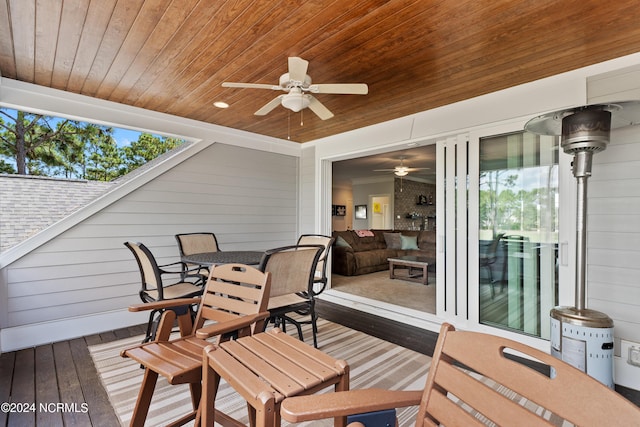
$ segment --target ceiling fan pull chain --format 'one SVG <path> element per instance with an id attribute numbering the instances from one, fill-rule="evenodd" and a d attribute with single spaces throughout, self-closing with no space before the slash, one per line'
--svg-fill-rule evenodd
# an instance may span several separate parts
<path id="1" fill-rule="evenodd" d="M 287 134 L 287 138 L 288 140 L 292 139 L 290 137 L 290 113 L 289 111 L 287 118 L 288 125 Z"/>
<path id="2" fill-rule="evenodd" d="M 300 125 L 302 128 L 303 124 L 303 118 L 304 110 L 300 110 L 300 117 L 301 115 L 300 119 L 301 117 Z"/>

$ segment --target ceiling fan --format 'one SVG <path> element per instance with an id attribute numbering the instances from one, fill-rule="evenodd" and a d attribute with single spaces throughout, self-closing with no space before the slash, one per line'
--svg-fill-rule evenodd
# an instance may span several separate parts
<path id="1" fill-rule="evenodd" d="M 288 72 L 280 76 L 279 85 L 252 83 L 243 83 L 223 82 L 222 87 L 266 89 L 283 91 L 287 93 L 278 96 L 254 113 L 256 115 L 265 115 L 271 111 L 279 105 L 296 112 L 308 107 L 323 121 L 334 116 L 327 108 L 310 93 L 337 94 L 356 94 L 365 95 L 369 92 L 367 84 L 359 83 L 312 84 L 311 77 L 306 74 L 309 62 L 299 57 L 288 57 Z"/>
<path id="2" fill-rule="evenodd" d="M 406 176 L 410 172 L 414 172 L 422 170 L 427 170 L 430 168 L 414 168 L 408 167 L 404 165 L 404 158 L 400 158 L 400 165 L 396 166 L 392 169 L 377 169 L 373 171 L 380 172 L 393 172 L 397 176 L 402 177 Z"/>

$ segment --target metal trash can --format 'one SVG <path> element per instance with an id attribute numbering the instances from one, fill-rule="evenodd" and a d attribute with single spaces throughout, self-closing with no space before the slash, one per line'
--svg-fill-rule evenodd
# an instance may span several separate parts
<path id="1" fill-rule="evenodd" d="M 614 341 L 613 320 L 605 314 L 594 310 L 586 309 L 579 310 L 574 307 L 556 307 L 550 311 L 551 323 L 551 354 L 555 357 L 564 361 L 586 373 L 612 389 L 614 388 L 613 374 L 614 350 Z"/>

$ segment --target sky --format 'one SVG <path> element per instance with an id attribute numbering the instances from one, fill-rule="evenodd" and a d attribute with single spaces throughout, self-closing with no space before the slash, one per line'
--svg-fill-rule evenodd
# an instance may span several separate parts
<path id="1" fill-rule="evenodd" d="M 128 146 L 131 142 L 137 141 L 139 136 L 142 132 L 125 129 L 119 128 L 114 128 L 113 136 L 117 143 L 118 147 Z"/>

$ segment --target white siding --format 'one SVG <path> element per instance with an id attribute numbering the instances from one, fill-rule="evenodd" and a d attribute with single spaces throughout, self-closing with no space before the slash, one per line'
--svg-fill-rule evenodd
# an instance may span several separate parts
<path id="1" fill-rule="evenodd" d="M 593 173 L 588 187 L 587 242 L 587 307 L 606 313 L 614 320 L 615 337 L 640 343 L 640 278 L 640 130 L 636 126 L 612 131 L 611 142 L 605 151 L 594 155 L 593 164 Z"/>
<path id="2" fill-rule="evenodd" d="M 173 235 L 182 232 L 209 231 L 215 232 L 222 250 L 264 249 L 294 243 L 297 237 L 298 199 L 298 161 L 296 157 L 217 143 L 146 184 L 5 268 L 7 303 L 2 328 L 12 327 L 126 309 L 129 304 L 138 302 L 139 274 L 133 256 L 122 244 L 129 239 L 147 244 L 161 263 L 177 261 L 179 252 Z M 103 331 L 113 327 L 106 323 Z"/>
<path id="3" fill-rule="evenodd" d="M 316 194 L 316 183 L 315 154 L 315 146 L 303 147 L 300 160 L 301 167 L 300 172 L 300 234 L 318 233 L 319 231 L 315 223 L 315 218 L 319 210 L 319 200 Z"/>
<path id="4" fill-rule="evenodd" d="M 588 187 L 587 242 L 587 307 L 603 312 L 613 319 L 616 342 L 616 353 L 626 358 L 620 351 L 620 339 L 640 342 L 640 265 L 640 131 L 638 125 L 612 130 L 610 143 L 605 151 L 595 154 L 593 160 L 593 173 Z M 640 99 L 640 65 L 633 65 L 621 69 L 596 75 L 587 79 L 588 103 Z"/>

